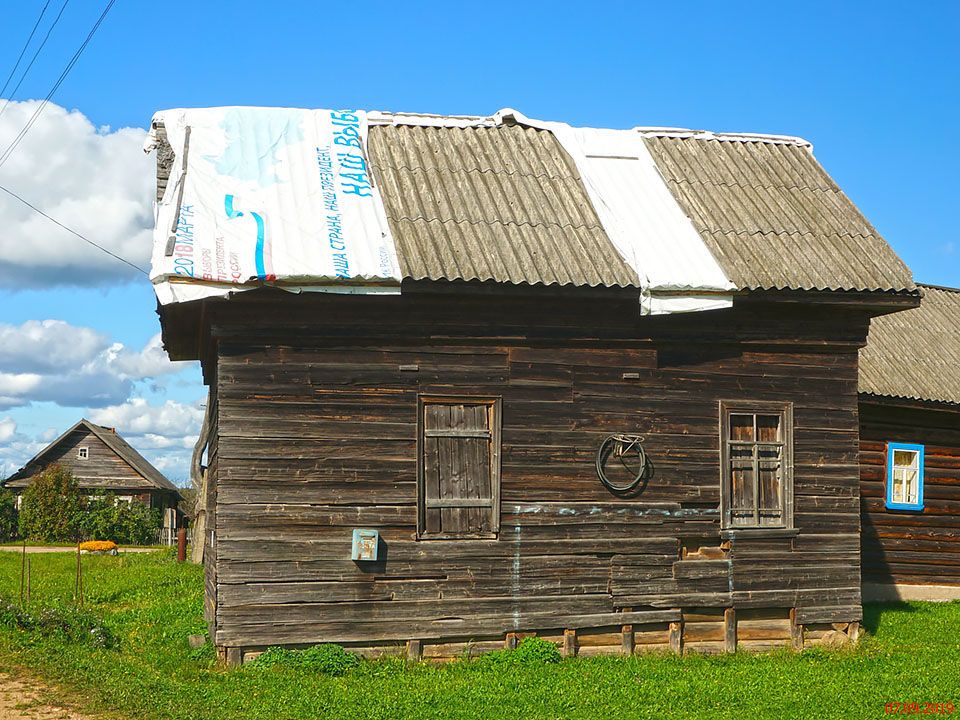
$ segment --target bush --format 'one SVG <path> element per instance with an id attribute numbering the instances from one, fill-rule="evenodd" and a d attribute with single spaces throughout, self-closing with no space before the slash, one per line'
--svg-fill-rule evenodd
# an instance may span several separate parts
<path id="1" fill-rule="evenodd" d="M 333 676 L 340 676 L 359 665 L 361 661 L 357 656 L 347 651 L 341 646 L 333 644 L 321 644 L 302 650 L 294 650 L 278 647 L 269 648 L 253 662 L 254 667 L 267 668 L 280 667 L 301 669 Z"/>
<path id="2" fill-rule="evenodd" d="M 18 513 L 16 507 L 16 498 L 14 493 L 6 490 L 0 489 L 0 542 L 14 540 L 19 537 L 18 524 Z"/>
<path id="3" fill-rule="evenodd" d="M 161 524 L 161 514 L 159 510 L 151 509 L 139 502 L 120 502 L 111 494 L 102 497 L 89 499 L 80 520 L 81 533 L 84 537 L 96 540 L 111 540 L 117 543 L 143 545 L 155 543 L 158 530 Z"/>
<path id="4" fill-rule="evenodd" d="M 477 661 L 481 666 L 494 665 L 535 664 L 557 663 L 562 659 L 561 653 L 554 643 L 539 637 L 532 636 L 522 639 L 515 650 L 501 650 L 487 653 L 478 657 Z"/>
<path id="5" fill-rule="evenodd" d="M 33 478 L 29 486 L 24 490 L 19 515 L 19 528 L 21 536 L 42 542 L 53 542 L 74 541 L 79 538 L 81 514 L 83 507 L 83 498 L 80 493 L 76 480 L 68 470 L 58 465 L 51 465 Z"/>
<path id="6" fill-rule="evenodd" d="M 5 598 L 0 598 L 0 626 L 59 640 L 65 642 L 86 644 L 98 648 L 112 648 L 118 644 L 118 639 L 94 613 L 76 608 L 50 607 L 35 610 L 30 610 L 19 607 Z"/>

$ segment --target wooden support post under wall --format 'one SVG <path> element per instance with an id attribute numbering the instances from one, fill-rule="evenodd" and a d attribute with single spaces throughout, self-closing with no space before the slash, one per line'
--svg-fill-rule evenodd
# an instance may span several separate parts
<path id="1" fill-rule="evenodd" d="M 242 663 L 243 653 L 241 647 L 225 647 L 225 659 L 227 667 L 239 667 Z"/>
<path id="2" fill-rule="evenodd" d="M 562 655 L 565 657 L 575 657 L 577 653 L 577 641 L 576 630 L 570 629 L 564 629 Z"/>
<path id="3" fill-rule="evenodd" d="M 423 644 L 421 640 L 409 640 L 407 643 L 407 659 L 410 661 L 417 662 L 422 659 L 423 649 Z"/>
<path id="4" fill-rule="evenodd" d="M 683 632 L 683 624 L 681 620 L 680 622 L 671 622 L 669 625 L 669 642 L 671 650 L 674 654 L 681 655 L 683 651 L 683 640 L 682 636 Z"/>
<path id="5" fill-rule="evenodd" d="M 634 652 L 634 634 L 632 625 L 623 625 L 621 631 L 621 637 L 622 651 L 624 655 L 632 655 Z"/>
<path id="6" fill-rule="evenodd" d="M 797 623 L 796 618 L 796 608 L 792 608 L 789 615 L 790 619 L 791 643 L 794 650 L 802 651 L 804 647 L 804 635 L 803 626 Z"/>
<path id="7" fill-rule="evenodd" d="M 724 651 L 728 653 L 732 653 L 736 652 L 737 646 L 737 635 L 736 612 L 734 608 L 726 608 L 724 611 Z"/>
<path id="8" fill-rule="evenodd" d="M 517 634 L 513 632 L 506 633 L 504 645 L 505 649 L 510 650 L 516 649 L 518 643 L 518 639 Z"/>
<path id="9" fill-rule="evenodd" d="M 854 621 L 849 624 L 848 631 L 848 635 L 852 643 L 857 643 L 859 638 L 860 625 L 859 621 Z"/>

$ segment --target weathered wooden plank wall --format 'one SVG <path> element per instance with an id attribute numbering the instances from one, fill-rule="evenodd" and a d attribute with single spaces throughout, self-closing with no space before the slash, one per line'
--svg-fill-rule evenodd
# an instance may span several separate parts
<path id="1" fill-rule="evenodd" d="M 895 401 L 861 403 L 861 485 L 863 581 L 884 584 L 898 583 L 915 584 L 960 585 L 960 413 L 954 410 L 917 407 L 899 407 Z M 885 506 L 887 442 L 905 442 L 925 445 L 924 508 L 921 512 L 888 510 Z"/>
<path id="2" fill-rule="evenodd" d="M 797 623 L 849 622 L 860 618 L 857 378 L 857 349 L 866 335 L 866 317 L 852 312 L 752 307 L 694 317 L 638 318 L 635 299 L 516 301 L 406 296 L 399 298 L 314 298 L 282 304 L 230 302 L 211 316 L 217 349 L 216 540 L 215 549 L 216 643 L 230 647 L 293 643 L 481 639 L 508 632 L 643 623 L 680 623 L 682 608 L 762 608 L 797 609 Z M 502 512 L 499 539 L 416 541 L 417 393 L 502 396 Z M 723 399 L 787 400 L 794 403 L 796 537 L 734 540 L 722 548 L 719 523 L 719 401 Z M 635 498 L 615 498 L 597 480 L 593 458 L 602 439 L 611 432 L 642 433 L 655 473 Z M 349 560 L 353 527 L 379 528 L 388 558 L 365 568 Z"/>

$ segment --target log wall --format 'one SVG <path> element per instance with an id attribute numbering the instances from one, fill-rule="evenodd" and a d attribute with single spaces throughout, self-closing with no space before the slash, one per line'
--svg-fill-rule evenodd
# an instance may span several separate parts
<path id="1" fill-rule="evenodd" d="M 423 655 L 425 646 L 507 642 L 518 633 L 538 632 L 592 652 L 645 645 L 682 648 L 684 627 L 703 622 L 689 644 L 711 649 L 736 646 L 736 614 L 746 617 L 747 641 L 791 643 L 791 628 L 860 620 L 857 349 L 865 340 L 867 317 L 854 313 L 749 306 L 695 317 L 638 318 L 635 301 L 551 300 L 548 307 L 525 301 L 404 296 L 400 298 L 316 298 L 279 305 L 232 302 L 211 315 L 212 352 L 205 365 L 218 403 L 211 517 L 216 536 L 208 568 L 215 642 L 232 657 L 270 645 L 334 642 L 367 647 L 369 651 L 413 641 L 411 653 Z M 500 533 L 496 540 L 417 540 L 417 393 L 502 397 L 502 473 Z M 795 425 L 795 535 L 721 537 L 718 402 L 732 399 L 791 401 Z M 593 463 L 601 440 L 613 432 L 641 433 L 654 471 L 639 494 L 615 497 L 598 480 Z M 386 560 L 365 565 L 350 561 L 351 530 L 376 527 L 381 533 Z M 721 621 L 719 632 L 703 617 Z"/>
<path id="2" fill-rule="evenodd" d="M 940 585 L 960 585 L 960 411 L 943 408 L 917 406 L 904 407 L 896 402 L 870 399 L 861 403 L 861 485 L 863 582 L 883 584 Z M 924 479 L 924 507 L 922 511 L 889 510 L 885 506 L 887 442 L 906 442 L 924 445 L 925 462 Z"/>

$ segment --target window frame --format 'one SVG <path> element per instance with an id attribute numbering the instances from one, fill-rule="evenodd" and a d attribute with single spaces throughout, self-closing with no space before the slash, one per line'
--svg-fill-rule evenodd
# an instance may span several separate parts
<path id="1" fill-rule="evenodd" d="M 794 437 L 793 402 L 782 401 L 720 400 L 719 405 L 719 419 L 721 506 L 721 531 L 749 534 L 794 533 Z M 730 467 L 730 416 L 739 414 L 760 415 L 779 415 L 781 419 L 782 439 L 781 472 L 782 513 L 783 523 L 778 525 L 733 525 L 732 520 L 731 494 L 732 478 Z M 754 471 L 754 482 L 758 484 L 755 493 L 755 502 L 759 504 L 759 475 Z"/>
<path id="2" fill-rule="evenodd" d="M 426 394 L 418 394 L 417 403 L 417 514 L 416 540 L 420 541 L 478 539 L 495 540 L 499 538 L 501 509 L 501 456 L 502 396 L 484 396 Z M 435 533 L 426 531 L 426 513 L 427 509 L 424 454 L 425 446 L 425 407 L 433 404 L 458 405 L 484 405 L 491 408 L 490 431 L 491 454 L 490 465 L 491 498 L 489 503 L 470 505 L 460 505 L 456 507 L 470 507 L 491 508 L 491 531 L 482 533 L 457 533 L 443 532 Z M 443 509 L 441 505 L 431 503 L 431 507 Z"/>
<path id="3" fill-rule="evenodd" d="M 920 512 L 924 510 L 925 445 L 921 444 L 896 442 L 888 441 L 886 445 L 885 482 L 885 491 L 884 496 L 886 509 Z M 893 498 L 894 451 L 908 451 L 917 453 L 918 470 L 917 491 L 917 503 L 895 502 Z"/>
<path id="4" fill-rule="evenodd" d="M 77 449 L 77 459 L 82 460 L 89 460 L 89 446 L 79 446 Z"/>

